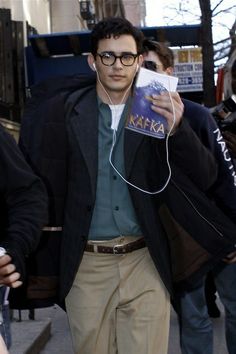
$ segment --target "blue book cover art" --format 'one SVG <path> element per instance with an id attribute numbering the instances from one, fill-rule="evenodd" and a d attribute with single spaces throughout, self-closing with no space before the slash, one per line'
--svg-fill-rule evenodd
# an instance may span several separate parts
<path id="1" fill-rule="evenodd" d="M 165 136 L 167 128 L 167 122 L 165 118 L 151 109 L 152 102 L 151 98 L 152 94 L 159 94 L 164 91 L 175 91 L 177 84 L 177 78 L 161 74 L 142 68 L 141 68 L 136 81 L 134 89 L 132 103 L 130 113 L 126 124 L 126 128 L 143 134 L 163 139 Z"/>

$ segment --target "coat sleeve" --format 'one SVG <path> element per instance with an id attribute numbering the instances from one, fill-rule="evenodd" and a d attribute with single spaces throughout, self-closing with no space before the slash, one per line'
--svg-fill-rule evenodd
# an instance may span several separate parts
<path id="1" fill-rule="evenodd" d="M 218 172 L 218 164 L 216 159 L 211 151 L 205 147 L 193 130 L 185 118 L 183 120 L 180 126 L 174 135 L 170 137 L 169 145 L 170 157 L 170 161 L 180 168 L 202 191 L 207 191 L 215 182 L 217 178 Z"/>
<path id="2" fill-rule="evenodd" d="M 25 270 L 24 262 L 24 258 L 37 247 L 40 237 L 42 228 L 45 224 L 47 220 L 47 195 L 45 187 L 39 178 L 33 173 L 31 169 L 25 161 L 23 156 L 13 138 L 0 126 L 0 187 L 1 209 L 1 214 L 5 216 L 5 221 L 2 220 L 0 242 L 1 246 L 7 249 L 7 251 L 12 257 L 17 270 L 23 279 Z"/>
<path id="3" fill-rule="evenodd" d="M 209 110 L 200 104 L 187 100 L 183 99 L 184 107 L 185 107 L 184 114 L 190 125 L 201 141 L 215 157 L 218 163 L 218 172 L 217 181 L 211 189 L 211 196 L 222 211 L 235 222 L 236 218 L 236 176 L 235 169 L 225 142 L 221 133 L 221 132 Z"/>

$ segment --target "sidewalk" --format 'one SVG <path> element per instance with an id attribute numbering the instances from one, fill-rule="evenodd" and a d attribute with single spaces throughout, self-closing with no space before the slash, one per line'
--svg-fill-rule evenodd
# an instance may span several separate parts
<path id="1" fill-rule="evenodd" d="M 28 320 L 28 311 L 22 311 L 22 322 L 17 322 L 15 319 L 12 323 L 12 328 L 13 344 L 9 354 L 73 354 L 73 352 L 66 314 L 62 309 L 57 306 L 48 308 L 35 310 L 35 320 Z M 219 302 L 219 306 L 221 309 L 221 317 L 213 320 L 214 332 L 214 354 L 227 354 L 224 336 L 224 315 L 222 306 Z M 168 354 L 181 354 L 179 347 L 179 338 L 177 318 L 175 313 L 172 309 L 171 316 L 171 323 L 169 345 L 169 349 Z M 13 318 L 17 319 L 19 314 L 15 310 Z"/>
<path id="2" fill-rule="evenodd" d="M 19 321 L 19 312 L 16 310 L 13 311 L 13 319 L 11 323 L 12 337 L 12 346 L 10 349 L 10 354 L 38 354 L 42 348 L 44 348 L 46 344 L 50 338 L 51 334 L 52 316 L 52 308 L 48 308 L 46 309 L 40 309 L 35 311 L 35 320 L 29 319 L 29 311 L 27 310 L 21 311 L 21 321 Z"/>

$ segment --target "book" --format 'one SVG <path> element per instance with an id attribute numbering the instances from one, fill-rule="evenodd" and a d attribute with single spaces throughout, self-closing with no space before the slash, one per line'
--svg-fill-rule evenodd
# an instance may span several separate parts
<path id="1" fill-rule="evenodd" d="M 167 122 L 165 118 L 151 109 L 152 102 L 151 99 L 151 95 L 154 94 L 160 95 L 159 94 L 164 91 L 176 91 L 178 79 L 177 77 L 167 75 L 158 73 L 144 68 L 140 68 L 135 84 L 133 93 L 133 97 L 130 112 L 126 124 L 126 128 L 140 133 L 158 138 L 164 138 L 167 130 Z"/>

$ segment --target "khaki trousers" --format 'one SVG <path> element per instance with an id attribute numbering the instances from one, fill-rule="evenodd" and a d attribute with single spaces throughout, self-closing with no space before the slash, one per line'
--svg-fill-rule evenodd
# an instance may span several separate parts
<path id="1" fill-rule="evenodd" d="M 170 302 L 168 293 L 163 284 L 146 247 L 128 254 L 119 255 L 85 252 L 80 266 L 72 287 L 66 299 L 66 306 L 72 337 L 75 354 L 167 354 L 168 345 L 170 310 Z"/>

